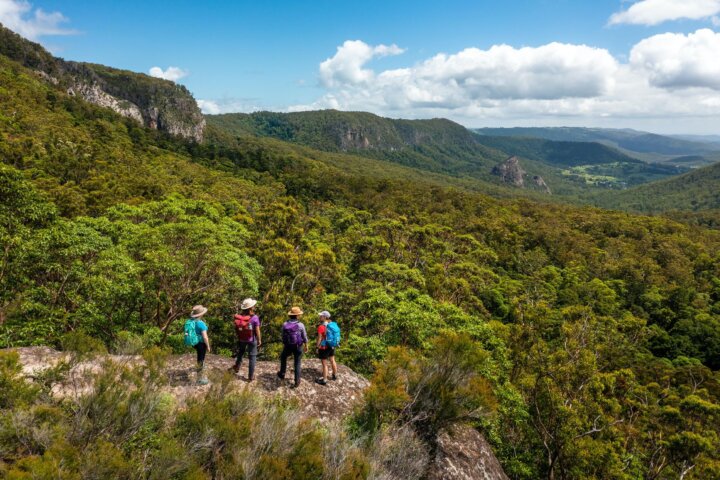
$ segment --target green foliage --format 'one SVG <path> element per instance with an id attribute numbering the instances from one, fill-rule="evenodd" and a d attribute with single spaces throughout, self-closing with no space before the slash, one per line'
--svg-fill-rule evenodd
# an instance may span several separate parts
<path id="1" fill-rule="evenodd" d="M 61 345 L 64 351 L 72 352 L 82 357 L 94 354 L 107 353 L 105 346 L 101 341 L 95 338 L 81 332 L 69 332 L 61 337 Z"/>
<path id="2" fill-rule="evenodd" d="M 504 150 L 487 147 L 478 137 L 460 125 L 445 119 L 417 120 L 388 119 L 364 112 L 346 112 L 331 110 L 286 113 L 268 112 L 257 112 L 249 114 L 229 114 L 208 116 L 209 138 L 214 143 L 228 143 L 227 136 L 244 143 L 251 136 L 268 137 L 336 154 L 323 160 L 333 165 L 345 166 L 340 151 L 346 156 L 352 155 L 352 163 L 362 162 L 361 157 L 379 160 L 383 163 L 365 161 L 365 172 L 381 168 L 386 170 L 394 164 L 412 168 L 399 170 L 405 178 L 419 169 L 422 173 L 418 178 L 428 179 L 430 172 L 463 179 L 461 183 L 464 187 L 503 196 L 519 194 L 538 197 L 543 195 L 507 187 L 491 174 L 492 168 L 509 156 Z M 523 164 L 531 175 L 543 175 L 555 193 L 574 195 L 586 188 L 560 174 L 560 169 L 531 155 Z"/>
<path id="3" fill-rule="evenodd" d="M 417 353 L 398 347 L 391 349 L 383 361 L 377 366 L 372 385 L 366 393 L 365 405 L 357 415 L 356 421 L 362 430 L 375 434 L 386 425 L 395 423 L 407 426 L 411 425 L 423 436 L 432 442 L 440 431 L 457 423 L 478 421 L 487 416 L 497 407 L 491 384 L 480 372 L 486 370 L 489 356 L 479 344 L 465 337 L 447 331 L 434 339 L 434 346 L 428 358 L 417 357 Z"/>
<path id="4" fill-rule="evenodd" d="M 21 367 L 17 353 L 6 351 L 0 351 L 0 409 L 11 409 L 17 406 L 22 405 L 32 400 L 37 390 L 26 383 L 26 382 L 21 376 Z"/>
<path id="5" fill-rule="evenodd" d="M 194 131 L 203 121 L 202 114 L 190 92 L 183 86 L 173 82 L 129 71 L 112 68 L 101 65 L 68 61 L 54 57 L 39 44 L 28 41 L 0 24 L 0 54 L 29 68 L 48 79 L 53 83 L 82 95 L 84 89 L 97 89 L 117 99 L 120 107 L 126 110 L 133 111 L 139 115 L 146 126 L 152 125 L 157 129 L 173 133 L 188 132 L 194 137 Z M 50 91 L 47 98 L 53 105 L 59 101 L 59 96 Z M 76 164 L 73 157 L 62 158 L 70 165 Z M 113 128 L 105 122 L 98 133 L 107 133 L 105 126 Z"/>
<path id="6" fill-rule="evenodd" d="M 630 151 L 636 156 L 640 154 L 649 154 L 671 156 L 701 154 L 718 149 L 711 144 L 667 136 L 652 134 L 645 132 L 628 129 L 583 128 L 578 127 L 517 127 L 513 128 L 483 128 L 474 130 L 482 135 L 548 139 L 549 140 L 563 142 L 597 142 Z"/>
<path id="7" fill-rule="evenodd" d="M 115 378 L 99 377 L 91 399 L 59 406 L 48 393 L 68 366 L 36 379 L 37 390 L 17 381 L 17 364 L 3 359 L 3 407 L 0 440 L 3 475 L 25 478 L 32 470 L 54 477 L 108 474 L 85 462 L 85 450 L 100 458 L 106 441 L 120 450 L 107 449 L 107 463 L 123 473 L 128 463 L 147 478 L 288 478 L 319 473 L 317 458 L 299 468 L 286 453 L 341 437 L 347 461 L 324 461 L 322 475 L 367 475 L 423 476 L 428 462 L 427 436 L 456 421 L 470 421 L 483 429 L 512 478 L 679 478 L 710 478 L 718 472 L 718 317 L 720 313 L 720 234 L 703 226 L 713 224 L 712 215 L 683 224 L 666 219 L 522 200 L 496 200 L 470 191 L 480 184 L 354 155 L 323 152 L 278 140 L 214 132 L 209 143 L 187 145 L 68 95 L 21 66 L 0 55 L 0 252 L 0 343 L 4 346 L 60 344 L 85 353 L 105 347 L 126 354 L 159 344 L 184 351 L 179 331 L 182 318 L 196 302 L 211 307 L 207 317 L 214 348 L 228 348 L 234 342 L 230 317 L 242 297 L 259 295 L 266 358 L 274 358 L 279 348 L 279 327 L 290 305 L 299 304 L 309 313 L 330 309 L 344 331 L 338 360 L 376 377 L 352 437 L 332 436 L 316 425 L 300 427 L 290 411 L 215 393 L 166 424 L 168 403 L 151 372 L 114 371 Z M 429 122 L 420 129 L 430 137 L 457 130 L 442 122 Z M 435 156 L 437 145 L 419 145 L 405 160 Z M 281 136 L 290 127 L 269 115 L 266 119 Z M 447 156 L 466 159 L 460 139 Z M 406 458 L 391 453 L 400 445 L 415 453 Z M 393 124 L 400 137 L 413 131 L 400 122 Z M 162 361 L 162 352 L 152 349 L 149 363 Z M 187 437 L 198 441 L 187 456 Z M 328 126 L 342 114 L 327 112 Z M 409 431 L 397 425 L 411 419 Z"/>
<path id="8" fill-rule="evenodd" d="M 714 164 L 702 168 L 698 168 L 678 177 L 640 186 L 610 195 L 598 195 L 591 198 L 595 204 L 608 208 L 624 208 L 632 211 L 652 213 L 671 211 L 700 211 L 720 208 L 720 193 L 717 187 L 720 176 L 720 164 Z"/>
<path id="9" fill-rule="evenodd" d="M 80 381 L 86 389 L 64 398 L 20 395 L 17 385 L 4 389 L 17 401 L 0 405 L 0 456 L 3 478 L 137 479 L 188 478 L 340 479 L 355 480 L 370 478 L 372 464 L 378 472 L 388 469 L 378 457 L 380 448 L 374 441 L 364 443 L 353 441 L 342 425 L 334 424 L 326 427 L 314 421 L 301 419 L 301 413 L 293 408 L 261 397 L 249 391 L 229 393 L 230 377 L 218 382 L 204 398 L 191 399 L 186 407 L 180 408 L 165 401 L 166 395 L 159 390 L 163 376 L 158 374 L 163 355 L 157 350 L 146 352 L 146 366 L 132 368 L 110 361 L 100 364 L 88 377 L 58 378 L 58 386 Z M 18 375 L 17 355 L 3 354 L 0 374 Z M 395 461 L 414 462 L 412 450 L 409 455 L 401 453 Z M 16 385 L 24 384 L 23 378 L 13 378 Z M 410 473 L 406 478 L 420 478 L 419 474 Z"/>

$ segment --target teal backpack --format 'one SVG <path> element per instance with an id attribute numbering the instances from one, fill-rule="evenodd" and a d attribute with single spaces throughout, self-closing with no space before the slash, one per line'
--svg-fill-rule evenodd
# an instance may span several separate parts
<path id="1" fill-rule="evenodd" d="M 190 347 L 194 347 L 200 342 L 200 338 L 197 334 L 196 327 L 196 319 L 189 319 L 185 322 L 184 329 L 184 342 L 186 346 Z"/>
<path id="2" fill-rule="evenodd" d="M 337 323 L 332 321 L 327 324 L 326 330 L 325 345 L 332 348 L 336 348 L 340 345 L 341 335 L 340 329 Z"/>

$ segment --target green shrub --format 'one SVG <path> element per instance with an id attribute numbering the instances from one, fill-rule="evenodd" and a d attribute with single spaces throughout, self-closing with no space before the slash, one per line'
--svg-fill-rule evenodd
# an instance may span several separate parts
<path id="1" fill-rule="evenodd" d="M 80 357 L 86 357 L 98 354 L 103 354 L 107 353 L 107 349 L 101 341 L 82 332 L 78 331 L 71 331 L 62 336 L 61 341 L 61 346 L 64 351 L 73 353 Z"/>
<path id="2" fill-rule="evenodd" d="M 123 355 L 135 355 L 141 353 L 145 346 L 145 339 L 141 336 L 131 332 L 126 331 L 122 331 L 117 334 L 113 349 L 116 354 Z"/>
<path id="3" fill-rule="evenodd" d="M 33 401 L 38 392 L 37 387 L 31 385 L 21 376 L 22 368 L 19 362 L 19 356 L 16 352 L 8 351 L 0 351 L 0 409 L 10 409 L 15 408 L 20 405 L 25 405 Z"/>
<path id="4" fill-rule="evenodd" d="M 259 480 L 293 480 L 293 475 L 286 459 L 272 455 L 266 454 L 262 454 L 259 459 L 255 475 L 256 476 L 247 478 L 255 478 Z"/>
<path id="5" fill-rule="evenodd" d="M 315 426 L 308 422 L 304 425 L 300 425 L 300 430 L 306 430 L 306 433 L 300 435 L 290 456 L 289 464 L 294 479 L 301 480 L 311 480 L 323 478 L 324 469 L 323 448 L 323 435 L 317 430 Z"/>

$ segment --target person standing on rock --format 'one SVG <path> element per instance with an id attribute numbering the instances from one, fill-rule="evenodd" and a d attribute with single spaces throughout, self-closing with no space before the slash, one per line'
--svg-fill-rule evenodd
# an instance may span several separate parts
<path id="1" fill-rule="evenodd" d="M 259 318 L 255 313 L 255 308 L 257 301 L 251 298 L 246 298 L 241 305 L 241 313 L 234 316 L 234 325 L 238 341 L 238 345 L 236 361 L 234 365 L 230 370 L 239 373 L 243 357 L 247 351 L 249 359 L 248 380 L 251 383 L 254 379 L 254 374 L 258 349 L 262 345 L 261 341 L 260 322 Z"/>
<path id="2" fill-rule="evenodd" d="M 192 308 L 189 321 L 188 319 L 185 324 L 185 344 L 191 346 L 197 351 L 197 368 L 196 366 L 197 378 L 196 383 L 199 385 L 205 385 L 209 383 L 204 371 L 204 362 L 206 354 L 211 351 L 207 325 L 201 318 L 207 313 L 208 309 L 201 305 L 197 305 Z"/>
<path id="3" fill-rule="evenodd" d="M 331 380 L 337 380 L 337 366 L 335 360 L 335 349 L 339 344 L 340 331 L 335 322 L 332 322 L 330 313 L 326 310 L 319 313 L 320 321 L 317 331 L 317 345 L 318 357 L 321 361 L 322 365 L 322 377 L 316 379 L 316 383 L 323 385 L 327 385 L 328 375 L 328 362 L 330 363 L 332 370 Z"/>
<path id="4" fill-rule="evenodd" d="M 294 389 L 299 386 L 301 378 L 301 359 L 303 352 L 308 352 L 308 336 L 304 324 L 298 320 L 303 315 L 303 311 L 298 307 L 294 305 L 288 313 L 289 319 L 283 324 L 282 331 L 282 335 L 283 349 L 280 358 L 280 370 L 276 375 L 281 379 L 285 378 L 287 363 L 287 359 L 291 354 L 294 359 Z"/>

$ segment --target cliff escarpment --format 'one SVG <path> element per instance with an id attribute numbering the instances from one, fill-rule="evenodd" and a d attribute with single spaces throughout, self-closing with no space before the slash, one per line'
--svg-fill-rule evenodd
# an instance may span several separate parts
<path id="1" fill-rule="evenodd" d="M 121 115 L 134 120 L 148 127 L 190 140 L 202 142 L 205 126 L 205 120 L 195 100 L 185 87 L 166 80 L 151 77 L 144 74 L 89 63 L 68 61 L 53 56 L 40 45 L 27 40 L 6 28 L 0 24 L 0 53 L 35 71 L 41 78 L 72 95 L 76 95 L 91 103 L 110 109 Z"/>

